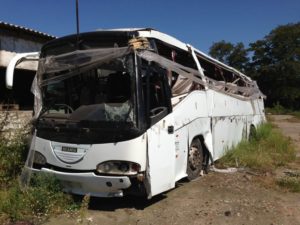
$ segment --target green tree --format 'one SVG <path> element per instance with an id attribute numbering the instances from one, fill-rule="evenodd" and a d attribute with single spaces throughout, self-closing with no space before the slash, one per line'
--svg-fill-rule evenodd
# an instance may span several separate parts
<path id="1" fill-rule="evenodd" d="M 222 62 L 239 70 L 245 72 L 245 69 L 249 59 L 247 56 L 247 51 L 244 46 L 244 44 L 240 42 L 235 45 L 229 42 L 225 42 L 223 39 L 222 41 L 214 43 L 213 44 L 210 48 L 209 53 L 211 56 Z"/>
<path id="2" fill-rule="evenodd" d="M 209 55 L 210 55 L 214 58 L 224 63 L 228 64 L 228 56 L 230 55 L 234 48 L 234 46 L 233 44 L 229 42 L 226 42 L 223 40 L 218 42 L 213 43 L 209 50 Z"/>
<path id="3" fill-rule="evenodd" d="M 261 89 L 267 96 L 267 105 L 272 106 L 278 102 L 283 106 L 294 109 L 300 109 L 300 23 L 290 24 L 279 26 L 271 31 L 264 39 L 251 43 L 249 51 L 253 52 L 252 60 L 248 69 L 250 74 L 257 80 Z"/>

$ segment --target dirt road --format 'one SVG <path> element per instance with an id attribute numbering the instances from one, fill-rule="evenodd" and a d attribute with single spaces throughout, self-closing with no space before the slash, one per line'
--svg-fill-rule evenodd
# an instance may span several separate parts
<path id="1" fill-rule="evenodd" d="M 258 178 L 246 172 L 239 172 L 231 174 L 225 174 L 210 172 L 209 174 L 194 181 L 189 183 L 180 183 L 177 188 L 168 192 L 149 201 L 133 198 L 108 199 L 92 198 L 88 209 L 84 214 L 82 224 L 106 224 L 110 225 L 117 224 L 147 225 L 154 224 L 176 224 L 180 225 L 197 224 L 228 224 L 232 225 L 237 224 L 253 224 L 272 225 L 283 224 L 300 225 L 300 193 L 287 193 L 282 191 L 269 188 L 265 185 L 261 185 L 258 179 L 268 179 L 268 175 L 264 178 Z M 273 121 L 287 136 L 291 137 L 297 147 L 298 152 L 300 152 L 300 122 L 289 116 L 271 116 Z M 46 225 L 56 225 L 61 224 L 68 225 L 75 224 L 80 222 L 80 215 L 73 218 L 66 218 L 66 216 L 61 216 L 50 220 Z"/>

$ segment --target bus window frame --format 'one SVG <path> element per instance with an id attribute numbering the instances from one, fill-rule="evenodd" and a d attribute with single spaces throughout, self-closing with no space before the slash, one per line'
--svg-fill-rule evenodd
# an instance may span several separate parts
<path id="1" fill-rule="evenodd" d="M 158 65 L 151 62 L 146 62 L 146 64 L 140 59 L 138 64 L 140 75 L 141 80 L 140 81 L 140 86 L 142 94 L 142 99 L 141 97 L 140 102 L 144 100 L 144 109 L 145 121 L 148 129 L 150 127 L 172 112 L 172 108 L 171 99 L 172 98 L 171 89 L 168 82 L 167 75 L 167 71 L 166 71 Z M 156 107 L 151 109 L 150 104 L 151 91 L 150 90 L 150 82 L 151 76 L 156 76 L 152 73 L 156 73 L 161 82 L 162 86 L 161 85 L 162 90 L 164 105 Z M 146 82 L 144 88 L 142 77 L 144 75 Z M 151 110 L 155 111 L 156 108 L 158 111 L 153 115 L 151 115 Z M 158 108 L 161 108 L 161 110 L 158 110 Z"/>

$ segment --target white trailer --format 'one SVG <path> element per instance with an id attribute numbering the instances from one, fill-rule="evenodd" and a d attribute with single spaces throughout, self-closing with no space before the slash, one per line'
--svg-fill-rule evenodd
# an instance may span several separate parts
<path id="1" fill-rule="evenodd" d="M 34 121 L 34 131 L 30 150 L 24 170 L 54 174 L 63 184 L 65 191 L 76 194 L 106 197 L 122 196 L 126 194 L 144 194 L 149 198 L 175 187 L 175 183 L 183 178 L 194 179 L 210 164 L 224 155 L 225 151 L 248 137 L 259 124 L 265 121 L 263 95 L 254 81 L 237 70 L 221 63 L 189 45 L 181 42 L 170 36 L 152 29 L 120 29 L 116 30 L 104 30 L 80 34 L 79 38 L 75 35 L 59 38 L 44 45 L 40 53 L 27 53 L 12 61 L 7 70 L 7 88 L 13 88 L 13 69 L 21 59 L 39 59 L 38 71 L 32 89 L 35 96 Z"/>

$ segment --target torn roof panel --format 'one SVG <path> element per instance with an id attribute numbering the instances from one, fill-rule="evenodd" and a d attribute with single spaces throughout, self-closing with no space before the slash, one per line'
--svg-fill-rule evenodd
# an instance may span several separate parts
<path id="1" fill-rule="evenodd" d="M 96 35 L 95 36 L 102 34 L 105 35 L 111 34 L 116 35 L 122 35 L 133 36 L 137 34 L 138 32 L 138 36 L 142 37 L 151 38 L 157 39 L 181 49 L 187 51 L 189 51 L 189 47 L 190 45 L 179 40 L 169 35 L 151 28 L 116 28 L 112 29 L 97 29 L 96 31 L 92 32 L 80 33 L 80 36 Z M 252 80 L 248 76 L 239 71 L 234 68 L 227 65 L 213 58 L 199 50 L 198 49 L 191 46 L 195 51 L 196 53 L 205 59 L 210 61 L 219 65 L 219 66 L 238 74 L 244 77 L 247 77 L 247 79 Z M 57 40 L 58 41 L 63 39 L 67 40 L 68 39 L 76 39 L 76 34 L 66 36 Z M 57 41 L 55 40 L 54 39 L 53 43 Z"/>
<path id="2" fill-rule="evenodd" d="M 124 38 L 125 37 L 129 39 L 135 37 L 140 37 L 151 38 L 159 40 L 167 44 L 183 50 L 185 51 L 189 51 L 193 50 L 199 57 L 216 65 L 228 71 L 233 73 L 250 82 L 253 80 L 246 75 L 232 67 L 229 66 L 213 58 L 199 50 L 190 45 L 179 40 L 167 34 L 163 33 L 151 28 L 118 28 L 116 29 L 102 29 L 97 31 L 84 33 L 79 33 L 81 41 L 85 39 L 89 39 L 92 38 L 94 42 L 101 42 L 100 37 L 110 37 L 119 38 L 123 37 L 122 41 L 116 47 L 124 47 L 128 44 Z M 54 40 L 43 46 L 43 50 L 55 48 L 64 43 L 67 43 L 68 45 L 73 44 L 73 51 L 76 50 L 76 45 L 75 43 L 77 39 L 77 34 L 71 35 L 65 37 Z M 87 48 L 101 48 L 106 46 L 100 46 L 90 46 Z M 115 47 L 113 44 L 109 47 Z"/>

